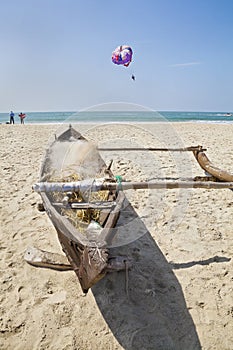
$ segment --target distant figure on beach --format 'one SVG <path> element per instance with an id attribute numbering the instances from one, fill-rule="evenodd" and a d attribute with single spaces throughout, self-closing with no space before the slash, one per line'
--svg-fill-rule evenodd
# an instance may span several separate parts
<path id="1" fill-rule="evenodd" d="M 14 124 L 14 115 L 15 115 L 13 111 L 11 111 L 10 114 L 10 124 Z"/>
<path id="2" fill-rule="evenodd" d="M 134 75 L 132 74 L 131 78 L 133 78 L 131 79 L 135 81 L 136 79 Z"/>
<path id="3" fill-rule="evenodd" d="M 26 114 L 21 112 L 18 116 L 20 117 L 21 124 L 24 124 L 24 120 L 26 116 Z"/>

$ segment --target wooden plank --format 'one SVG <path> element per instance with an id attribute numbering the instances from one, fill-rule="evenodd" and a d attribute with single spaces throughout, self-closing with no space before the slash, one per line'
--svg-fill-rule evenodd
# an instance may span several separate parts
<path id="1" fill-rule="evenodd" d="M 122 209 L 123 203 L 125 199 L 125 196 L 123 192 L 119 192 L 118 195 L 117 200 L 117 204 L 115 208 L 111 211 L 108 217 L 108 219 L 105 225 L 104 226 L 103 232 L 100 235 L 100 239 L 103 239 L 109 245 L 114 237 L 115 233 L 114 229 L 117 222 L 120 214 L 120 210 Z"/>
<path id="2" fill-rule="evenodd" d="M 69 203 L 64 205 L 63 203 L 52 203 L 53 206 L 66 209 L 81 209 L 79 210 L 86 209 L 99 209 L 97 210 L 105 209 L 109 209 L 113 208 L 116 204 L 116 202 L 104 201 L 102 202 L 87 202 L 89 203 L 83 202 L 75 202 Z"/>
<path id="3" fill-rule="evenodd" d="M 66 271 L 71 270 L 73 269 L 66 257 L 67 256 L 63 255 L 46 251 L 33 247 L 28 247 L 25 253 L 24 258 L 28 263 L 34 266 L 38 267 L 49 268 L 54 269 L 60 271 Z"/>

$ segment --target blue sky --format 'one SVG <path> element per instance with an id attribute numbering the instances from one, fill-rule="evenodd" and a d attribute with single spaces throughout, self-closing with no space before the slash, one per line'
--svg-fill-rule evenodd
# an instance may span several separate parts
<path id="1" fill-rule="evenodd" d="M 11 109 L 18 111 L 75 111 L 98 104 L 112 102 L 136 103 L 156 110 L 205 111 L 233 111 L 233 0 L 117 0 L 0 0 L 0 112 L 7 112 Z M 122 43 L 132 46 L 134 52 L 133 61 L 128 68 L 111 64 L 111 54 L 114 48 Z M 130 77 L 133 72 L 137 81 L 132 81 Z"/>

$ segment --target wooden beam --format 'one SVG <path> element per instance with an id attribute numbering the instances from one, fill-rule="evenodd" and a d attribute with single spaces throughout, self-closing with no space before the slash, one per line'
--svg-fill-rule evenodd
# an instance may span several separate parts
<path id="1" fill-rule="evenodd" d="M 198 163 L 203 170 L 207 172 L 214 177 L 220 181 L 228 182 L 232 182 L 233 180 L 233 174 L 221 169 L 217 167 L 211 162 L 203 151 L 193 151 L 193 153 Z"/>
<path id="2" fill-rule="evenodd" d="M 72 191 L 76 192 L 81 191 L 86 191 L 88 190 L 93 192 L 104 191 L 122 190 L 137 189 L 165 189 L 188 188 L 197 188 L 216 189 L 233 188 L 233 182 L 215 182 L 209 181 L 205 182 L 199 181 L 168 181 L 134 182 L 124 182 L 120 183 L 104 182 L 96 182 L 91 179 L 89 184 L 87 181 L 70 182 L 60 183 L 48 183 L 44 182 L 35 184 L 32 188 L 37 192 L 67 192 Z"/>
<path id="3" fill-rule="evenodd" d="M 139 147 L 135 147 L 123 148 L 125 147 L 120 148 L 114 147 L 116 148 L 100 148 L 102 147 L 96 148 L 100 151 L 163 151 L 176 152 L 180 152 L 193 151 L 191 152 L 198 151 L 207 151 L 201 146 L 190 146 L 192 147 L 180 148 L 161 148 L 145 147 L 146 148 Z"/>
<path id="4" fill-rule="evenodd" d="M 53 206 L 56 206 L 61 208 L 70 209 L 98 209 L 96 210 L 105 209 L 109 209 L 113 208 L 116 204 L 116 202 L 108 201 L 102 201 L 98 202 L 87 202 L 89 203 L 83 202 L 73 202 L 65 204 L 61 203 L 52 203 Z"/>

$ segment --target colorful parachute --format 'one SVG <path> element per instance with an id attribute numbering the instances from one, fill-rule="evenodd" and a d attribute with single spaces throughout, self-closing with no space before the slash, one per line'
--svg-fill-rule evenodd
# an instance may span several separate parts
<path id="1" fill-rule="evenodd" d="M 115 64 L 119 65 L 123 65 L 127 67 L 131 63 L 132 59 L 133 52 L 131 47 L 130 47 L 126 45 L 122 45 L 124 46 L 119 46 L 113 51 L 112 56 L 112 62 Z"/>

